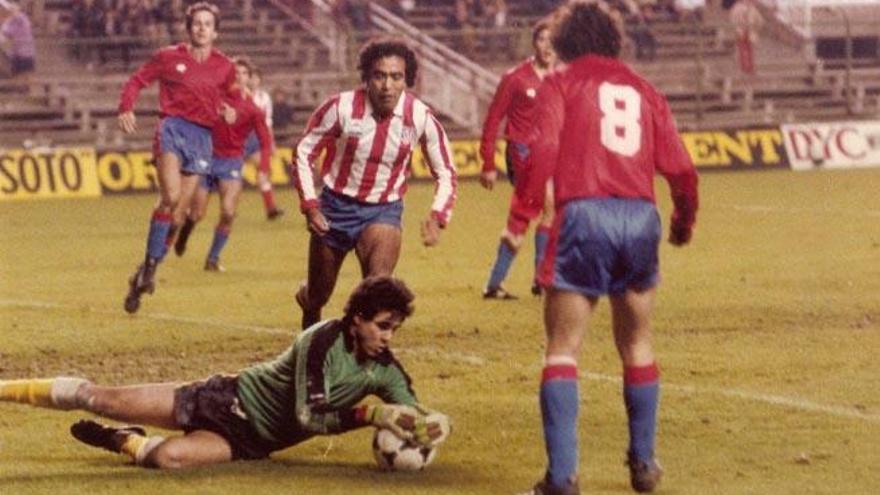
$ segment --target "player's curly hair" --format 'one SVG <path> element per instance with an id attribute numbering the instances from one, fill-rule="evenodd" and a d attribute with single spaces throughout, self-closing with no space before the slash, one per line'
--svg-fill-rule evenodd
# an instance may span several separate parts
<path id="1" fill-rule="evenodd" d="M 395 38 L 377 38 L 366 43 L 360 52 L 359 57 L 358 69 L 361 75 L 361 81 L 365 83 L 369 81 L 371 71 L 375 62 L 379 59 L 390 56 L 400 56 L 405 62 L 405 79 L 407 87 L 410 88 L 415 85 L 418 69 L 418 63 L 414 51 L 402 40 Z"/>
<path id="2" fill-rule="evenodd" d="M 602 2 L 573 1 L 557 10 L 554 17 L 554 28 L 551 38 L 555 50 L 562 61 L 569 62 L 584 55 L 593 54 L 617 59 L 620 53 L 622 45 L 622 30 L 620 18 L 611 13 L 606 5 Z"/>
<path id="3" fill-rule="evenodd" d="M 379 312 L 388 311 L 401 315 L 404 319 L 410 316 L 414 309 L 412 303 L 415 297 L 414 295 L 402 280 L 388 276 L 373 276 L 365 279 L 354 289 L 346 304 L 343 322 L 347 327 L 352 326 L 355 314 L 366 320 L 372 320 Z"/>
<path id="4" fill-rule="evenodd" d="M 193 21 L 196 13 L 200 11 L 205 11 L 209 12 L 213 15 L 215 22 L 215 29 L 219 31 L 220 23 L 220 9 L 215 4 L 208 2 L 200 1 L 188 6 L 185 12 L 185 20 L 187 32 L 191 31 Z"/>

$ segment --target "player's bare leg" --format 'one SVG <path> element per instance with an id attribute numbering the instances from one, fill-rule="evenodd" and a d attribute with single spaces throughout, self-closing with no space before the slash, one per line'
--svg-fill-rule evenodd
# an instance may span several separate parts
<path id="1" fill-rule="evenodd" d="M 615 342 L 624 367 L 624 385 L 623 389 L 630 434 L 630 443 L 627 455 L 632 487 L 639 492 L 651 492 L 660 481 L 662 470 L 655 458 L 654 446 L 659 393 L 659 374 L 652 346 L 651 314 L 656 290 L 652 288 L 643 291 L 629 290 L 623 294 L 610 297 L 611 302 Z"/>
<path id="2" fill-rule="evenodd" d="M 143 428 L 136 426 L 106 426 L 91 420 L 82 420 L 71 426 L 71 435 L 89 445 L 128 455 L 140 466 L 172 469 L 228 461 L 232 459 L 231 449 L 227 441 L 215 433 L 197 431 L 186 435 L 167 438 L 156 436 L 147 436 Z M 168 429 L 179 429 L 180 425 L 176 421 L 173 408 L 175 391 L 181 384 L 173 383 L 118 387 L 103 387 L 90 384 L 83 385 L 78 392 L 79 400 L 88 405 L 85 409 L 101 416 L 129 423 L 145 424 Z"/>
<path id="3" fill-rule="evenodd" d="M 209 271 L 221 272 L 225 271 L 219 262 L 221 252 L 227 242 L 236 214 L 242 188 L 242 182 L 238 180 L 221 180 L 219 186 L 221 206 L 220 218 L 216 227 L 211 247 L 205 263 L 204 270 Z"/>
<path id="4" fill-rule="evenodd" d="M 200 184 L 196 189 L 193 195 L 187 215 L 178 233 L 174 245 L 175 252 L 179 257 L 185 253 L 189 237 L 197 224 L 205 217 L 210 199 L 210 188 Z"/>
<path id="5" fill-rule="evenodd" d="M 388 224 L 372 224 L 363 230 L 355 247 L 356 254 L 360 263 L 362 277 L 385 275 L 392 275 L 400 255 L 402 239 L 400 227 Z"/>
<path id="6" fill-rule="evenodd" d="M 159 203 L 155 208 L 151 220 L 144 263 L 140 265 L 129 280 L 129 291 L 125 299 L 124 307 L 127 313 L 134 313 L 139 309 L 141 296 L 145 293 L 152 294 L 155 289 L 154 276 L 158 264 L 163 258 L 166 251 L 166 238 L 173 222 L 173 213 L 181 198 L 183 179 L 180 169 L 181 164 L 177 155 L 173 153 L 165 153 L 160 156 L 157 166 L 157 174 L 160 192 Z"/>
<path id="7" fill-rule="evenodd" d="M 170 437 L 161 443 L 146 456 L 144 466 L 165 469 L 177 469 L 232 461 L 232 449 L 228 442 L 218 434 L 203 430 L 197 430 L 185 435 Z"/>
<path id="8" fill-rule="evenodd" d="M 549 288 L 545 302 L 544 315 L 547 337 L 547 345 L 540 389 L 540 399 L 544 436 L 548 458 L 548 466 L 544 478 L 534 489 L 534 493 L 579 494 L 577 479 L 578 454 L 577 419 L 579 406 L 578 373 L 577 365 L 585 333 L 596 302 L 596 298 L 588 298 L 578 293 Z"/>
<path id="9" fill-rule="evenodd" d="M 171 383 L 118 387 L 98 386 L 83 378 L 71 377 L 57 377 L 46 379 L 0 380 L 0 401 L 28 404 L 38 407 L 60 410 L 81 410 L 121 421 L 148 424 L 163 428 L 174 429 L 178 427 L 173 414 L 174 394 L 178 384 Z M 162 442 L 162 437 L 147 437 L 141 427 L 107 427 L 85 419 L 75 424 L 71 430 L 75 437 L 86 443 L 116 452 L 125 452 L 137 460 L 143 460 L 146 454 Z"/>
<path id="10" fill-rule="evenodd" d="M 321 310 L 327 302 L 335 287 L 339 271 L 346 254 L 329 246 L 323 242 L 319 236 L 312 234 L 310 238 L 307 283 L 299 288 L 296 294 L 296 301 L 302 309 L 302 328 L 304 329 L 319 321 L 321 317 Z"/>
<path id="11" fill-rule="evenodd" d="M 548 182 L 545 191 L 544 203 L 542 212 L 534 234 L 535 248 L 535 275 L 531 290 L 532 294 L 538 296 L 542 295 L 543 290 L 537 282 L 539 269 L 543 259 L 550 232 L 555 216 L 555 208 L 552 182 Z"/>

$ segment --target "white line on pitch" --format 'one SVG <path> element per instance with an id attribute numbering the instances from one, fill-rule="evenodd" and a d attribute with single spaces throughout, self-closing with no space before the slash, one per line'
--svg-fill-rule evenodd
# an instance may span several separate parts
<path id="1" fill-rule="evenodd" d="M 697 394 L 708 393 L 757 402 L 762 402 L 774 405 L 790 407 L 804 411 L 819 412 L 837 416 L 861 419 L 873 422 L 880 422 L 880 415 L 863 413 L 855 409 L 821 404 L 801 399 L 733 389 L 726 389 L 715 387 L 699 387 L 687 385 L 681 385 L 663 382 L 662 390 L 674 390 L 691 394 Z M 622 378 L 589 372 L 581 374 L 589 380 L 620 383 Z"/>
<path id="2" fill-rule="evenodd" d="M 820 404 L 801 399 L 732 389 L 725 389 L 714 387 L 700 387 L 663 382 L 663 390 L 674 390 L 686 393 L 697 394 L 707 393 L 774 405 L 789 407 L 805 411 L 823 413 L 835 416 L 859 419 L 872 422 L 880 422 L 880 415 L 863 413 L 850 408 Z M 161 321 L 169 321 L 261 333 L 292 335 L 291 331 L 286 329 L 248 325 L 234 324 L 208 319 L 161 314 L 141 313 L 137 318 Z M 395 352 L 399 354 L 427 354 L 476 366 L 484 366 L 490 360 L 478 356 L 424 349 L 400 349 Z M 46 302 L 9 300 L 0 299 L 0 306 L 69 310 L 81 309 L 74 306 Z M 585 372 L 581 375 L 589 380 L 620 383 L 620 377 L 589 372 Z M 89 312 L 102 315 L 121 316 L 119 312 L 98 310 L 88 308 Z"/>
<path id="3" fill-rule="evenodd" d="M 782 207 L 763 205 L 746 205 L 737 204 L 729 206 L 734 210 L 755 213 L 776 213 L 799 214 L 846 214 L 859 216 L 864 215 L 872 217 L 880 217 L 880 211 L 872 210 L 856 210 L 837 208 L 810 208 Z"/>
<path id="4" fill-rule="evenodd" d="M 160 321 L 167 321 L 194 325 L 208 326 L 232 330 L 241 330 L 260 333 L 287 335 L 292 335 L 293 331 L 286 329 L 231 323 L 215 320 L 158 313 L 142 312 L 131 318 Z M 0 299 L 0 306 L 70 310 L 81 310 L 82 308 L 69 305 L 35 301 L 25 301 Z M 89 307 L 85 309 L 90 313 L 108 316 L 126 317 L 119 311 L 100 310 Z"/>

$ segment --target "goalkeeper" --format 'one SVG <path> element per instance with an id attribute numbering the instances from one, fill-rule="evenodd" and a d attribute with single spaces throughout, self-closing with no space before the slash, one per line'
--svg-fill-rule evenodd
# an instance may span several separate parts
<path id="1" fill-rule="evenodd" d="M 78 409 L 130 424 L 146 424 L 170 430 L 182 430 L 184 434 L 170 437 L 148 436 L 140 426 L 110 427 L 85 418 L 71 426 L 72 435 L 84 443 L 130 456 L 138 466 L 161 468 L 180 468 L 243 459 L 258 459 L 321 434 L 336 434 L 368 425 L 390 429 L 400 436 L 427 447 L 443 442 L 451 430 L 446 415 L 430 411 L 418 404 L 409 378 L 388 347 L 399 325 L 412 313 L 413 294 L 401 280 L 383 276 L 364 279 L 349 297 L 343 319 L 319 322 L 300 334 L 292 346 L 274 360 L 249 367 L 233 375 L 215 375 L 204 381 L 188 383 L 167 383 L 114 387 L 99 386 L 81 378 L 59 377 L 53 379 L 0 381 L 0 400 L 63 410 Z M 377 395 L 384 404 L 359 404 L 368 395 Z"/>

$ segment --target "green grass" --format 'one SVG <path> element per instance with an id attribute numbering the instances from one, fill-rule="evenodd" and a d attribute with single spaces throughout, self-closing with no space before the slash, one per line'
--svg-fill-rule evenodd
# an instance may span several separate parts
<path id="1" fill-rule="evenodd" d="M 667 473 L 659 494 L 870 494 L 880 483 L 880 279 L 880 169 L 813 173 L 771 172 L 703 175 L 701 185 L 701 209 L 693 244 L 683 249 L 661 247 L 662 282 L 655 311 L 656 343 L 663 383 L 657 451 Z M 544 456 L 536 394 L 543 342 L 540 300 L 529 297 L 532 250 L 527 246 L 514 266 L 506 287 L 524 297 L 518 302 L 484 302 L 479 295 L 492 262 L 510 191 L 507 186 L 486 193 L 474 182 L 464 182 L 453 221 L 436 248 L 421 247 L 417 225 L 428 209 L 431 187 L 417 184 L 408 193 L 402 258 L 397 272 L 417 292 L 416 311 L 394 342 L 422 400 L 452 416 L 456 428 L 431 467 L 419 474 L 382 473 L 373 467 L 367 430 L 309 441 L 259 462 L 236 463 L 182 472 L 147 471 L 126 465 L 125 458 L 82 446 L 67 435 L 68 425 L 81 415 L 0 403 L 0 494 L 179 494 L 509 494 L 529 487 L 543 472 Z M 127 278 L 141 257 L 152 196 L 121 196 L 90 200 L 0 203 L 0 378 L 78 374 L 109 384 L 196 379 L 270 358 L 289 345 L 300 316 L 291 296 L 305 272 L 307 235 L 291 193 L 278 192 L 291 214 L 276 223 L 265 222 L 257 193 L 247 193 L 223 261 L 229 272 L 215 275 L 201 270 L 217 205 L 213 199 L 210 221 L 198 227 L 186 257 L 170 256 L 159 272 L 159 288 L 134 318 L 121 311 Z M 585 493 L 630 493 L 623 458 L 626 430 L 619 383 L 620 367 L 610 334 L 607 303 L 602 303 L 593 322 L 581 362 L 581 486 Z M 353 256 L 346 264 L 326 315 L 336 314 L 359 276 Z M 664 222 L 669 212 L 666 185 L 657 187 Z"/>

